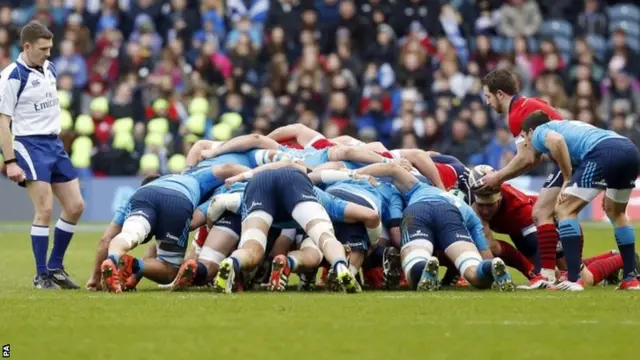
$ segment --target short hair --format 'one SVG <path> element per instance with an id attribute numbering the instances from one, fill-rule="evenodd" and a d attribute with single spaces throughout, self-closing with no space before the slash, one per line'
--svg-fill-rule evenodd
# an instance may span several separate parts
<path id="1" fill-rule="evenodd" d="M 156 180 L 156 179 L 160 178 L 160 175 L 158 174 L 152 174 L 147 176 L 142 180 L 141 185 L 142 186 L 143 186 L 151 182 Z"/>
<path id="2" fill-rule="evenodd" d="M 34 43 L 40 39 L 44 39 L 48 40 L 53 39 L 54 35 L 46 26 L 39 22 L 34 20 L 30 22 L 22 28 L 20 35 L 21 46 L 27 43 Z"/>
<path id="3" fill-rule="evenodd" d="M 526 117 L 523 122 L 521 126 L 521 130 L 527 132 L 531 130 L 535 130 L 538 126 L 542 125 L 551 121 L 550 117 L 543 111 L 535 111 Z"/>
<path id="4" fill-rule="evenodd" d="M 510 96 L 515 95 L 518 91 L 518 87 L 516 78 L 514 74 L 509 71 L 505 69 L 500 69 L 489 72 L 482 80 L 482 85 L 488 87 L 489 91 L 493 94 L 500 90 L 506 94 Z"/>

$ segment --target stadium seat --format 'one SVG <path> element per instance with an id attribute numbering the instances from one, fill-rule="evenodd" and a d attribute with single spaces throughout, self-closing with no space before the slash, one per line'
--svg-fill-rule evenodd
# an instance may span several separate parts
<path id="1" fill-rule="evenodd" d="M 135 148 L 135 142 L 134 138 L 132 134 L 127 132 L 121 132 L 119 133 L 115 133 L 112 144 L 112 148 L 118 150 L 124 150 L 128 152 L 132 152 Z"/>
<path id="2" fill-rule="evenodd" d="M 64 90 L 59 90 L 58 93 L 59 104 L 62 109 L 68 109 L 70 105 L 71 101 L 71 97 L 68 91 Z"/>
<path id="3" fill-rule="evenodd" d="M 572 24 L 565 20 L 556 19 L 550 20 L 544 22 L 540 28 L 539 34 L 545 37 L 558 37 L 570 39 L 573 37 L 573 29 Z"/>
<path id="4" fill-rule="evenodd" d="M 71 162 L 75 168 L 89 168 L 91 165 L 91 158 L 93 147 L 93 143 L 91 139 L 87 136 L 80 136 L 73 141 L 71 148 Z"/>
<path id="5" fill-rule="evenodd" d="M 573 51 L 573 42 L 571 38 L 558 37 L 554 37 L 553 39 L 560 52 L 564 54 L 568 54 L 570 55 Z"/>
<path id="6" fill-rule="evenodd" d="M 145 138 L 145 144 L 148 146 L 153 146 L 162 147 L 164 144 L 164 138 L 163 134 L 155 133 L 149 133 Z"/>
<path id="7" fill-rule="evenodd" d="M 74 129 L 77 134 L 80 135 L 88 136 L 93 134 L 95 130 L 94 120 L 88 115 L 79 115 L 76 119 L 75 125 Z"/>
<path id="8" fill-rule="evenodd" d="M 491 37 L 490 42 L 491 40 L 491 46 L 492 50 L 498 53 L 503 53 L 505 48 L 504 43 L 505 43 L 505 39 L 499 36 L 493 36 L 495 37 Z"/>
<path id="9" fill-rule="evenodd" d="M 72 116 L 69 111 L 63 108 L 62 110 L 61 108 L 60 120 L 61 126 L 61 130 L 71 130 L 73 127 L 73 120 Z"/>
<path id="10" fill-rule="evenodd" d="M 193 134 L 200 135 L 200 136 L 204 134 L 206 126 L 206 116 L 203 114 L 197 113 L 189 116 L 186 122 L 186 126 L 188 131 Z"/>
<path id="11" fill-rule="evenodd" d="M 186 166 L 186 159 L 184 155 L 180 154 L 174 154 L 168 161 L 168 168 L 170 173 L 177 174 L 181 173 L 185 170 Z"/>
<path id="12" fill-rule="evenodd" d="M 219 120 L 222 123 L 224 123 L 230 126 L 232 130 L 236 130 L 237 129 L 242 125 L 243 121 L 242 117 L 239 113 L 231 112 L 230 113 L 226 113 L 221 116 Z"/>
<path id="13" fill-rule="evenodd" d="M 140 171 L 144 173 L 145 172 L 159 172 L 160 168 L 160 161 L 157 155 L 155 154 L 150 153 L 143 155 L 140 159 Z"/>
<path id="14" fill-rule="evenodd" d="M 157 114 L 161 112 L 166 111 L 169 107 L 169 103 L 167 100 L 163 99 L 157 99 L 152 103 L 152 107 L 153 111 Z"/>
<path id="15" fill-rule="evenodd" d="M 200 97 L 195 97 L 197 98 L 193 98 L 189 104 L 188 109 L 189 114 L 193 115 L 194 114 L 202 114 L 206 116 L 208 114 L 209 110 L 209 104 L 206 98 Z"/>
<path id="16" fill-rule="evenodd" d="M 625 21 L 610 22 L 609 29 L 610 33 L 614 32 L 618 29 L 623 29 L 629 38 L 636 38 L 640 37 L 640 24 L 625 20 Z"/>
<path id="17" fill-rule="evenodd" d="M 112 128 L 114 133 L 131 133 L 133 130 L 134 126 L 134 122 L 132 118 L 128 117 L 124 118 L 122 118 L 116 119 L 114 123 Z"/>
<path id="18" fill-rule="evenodd" d="M 147 132 L 156 134 L 165 135 L 169 130 L 169 121 L 165 118 L 158 117 L 160 118 L 155 118 L 150 120 L 147 125 Z"/>
<path id="19" fill-rule="evenodd" d="M 108 113 L 109 109 L 109 105 L 108 101 L 106 97 L 98 97 L 93 99 L 92 99 L 90 103 L 90 108 L 91 112 L 95 112 L 97 113 L 104 114 Z"/>
<path id="20" fill-rule="evenodd" d="M 624 21 L 640 22 L 640 8 L 638 5 L 630 4 L 619 4 L 608 7 L 607 11 L 609 18 L 611 22 Z"/>
<path id="21" fill-rule="evenodd" d="M 597 35 L 590 34 L 586 38 L 587 44 L 591 47 L 595 54 L 598 58 L 602 59 L 606 56 L 607 48 L 607 41 L 604 37 Z"/>
<path id="22" fill-rule="evenodd" d="M 225 141 L 230 139 L 232 135 L 232 130 L 230 126 L 228 124 L 224 123 L 221 123 L 214 125 L 211 130 L 210 137 L 212 140 Z"/>

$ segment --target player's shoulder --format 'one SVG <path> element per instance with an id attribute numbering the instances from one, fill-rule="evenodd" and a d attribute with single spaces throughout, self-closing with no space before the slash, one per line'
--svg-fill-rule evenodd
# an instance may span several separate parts
<path id="1" fill-rule="evenodd" d="M 19 68 L 18 63 L 14 62 L 12 62 L 0 72 L 0 78 L 3 79 L 19 79 L 20 72 Z"/>

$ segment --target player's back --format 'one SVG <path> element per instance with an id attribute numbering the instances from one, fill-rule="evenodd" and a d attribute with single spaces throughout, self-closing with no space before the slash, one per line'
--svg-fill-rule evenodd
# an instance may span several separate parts
<path id="1" fill-rule="evenodd" d="M 517 138 L 521 131 L 521 127 L 526 117 L 536 111 L 541 111 L 548 115 L 551 120 L 561 120 L 563 119 L 562 115 L 542 99 L 519 96 L 515 96 L 512 100 L 509 109 L 508 120 L 508 124 L 513 136 Z"/>
<path id="2" fill-rule="evenodd" d="M 551 121 L 536 128 L 532 141 L 536 149 L 544 149 L 545 153 L 549 151 L 546 146 L 546 136 L 550 130 L 558 133 L 564 137 L 573 164 L 580 163 L 587 154 L 598 144 L 604 140 L 612 138 L 625 138 L 612 131 L 600 129 L 596 127 L 581 121 L 567 120 L 563 121 Z"/>
<path id="3" fill-rule="evenodd" d="M 180 192 L 191 200 L 195 207 L 208 198 L 201 196 L 200 185 L 196 179 L 187 175 L 165 175 L 145 185 L 140 188 L 153 187 L 157 187 L 174 190 Z"/>
<path id="4" fill-rule="evenodd" d="M 533 223 L 532 213 L 534 202 L 532 198 L 509 184 L 502 184 L 501 189 L 502 201 L 498 210 L 489 223 L 491 230 L 498 233 L 516 236 L 522 233 L 523 229 L 530 227 Z"/>
<path id="5" fill-rule="evenodd" d="M 199 162 L 195 167 L 211 167 L 226 164 L 235 164 L 245 166 L 252 168 L 255 167 L 255 161 L 251 158 L 255 151 L 250 151 L 246 153 L 229 153 L 223 154 L 213 158 L 205 159 Z"/>
<path id="6" fill-rule="evenodd" d="M 56 85 L 56 71 L 51 62 L 46 61 L 41 69 L 29 68 L 19 56 L 17 60 L 5 68 L 0 74 L 0 113 L 10 116 L 12 120 L 12 132 L 16 137 L 38 135 L 56 135 L 60 133 L 60 117 L 61 113 Z"/>
<path id="7" fill-rule="evenodd" d="M 363 198 L 374 204 L 379 211 L 382 207 L 382 197 L 378 191 L 366 180 L 344 180 L 336 183 L 326 188 L 326 192 L 331 192 L 336 190 L 345 192 L 350 193 Z"/>

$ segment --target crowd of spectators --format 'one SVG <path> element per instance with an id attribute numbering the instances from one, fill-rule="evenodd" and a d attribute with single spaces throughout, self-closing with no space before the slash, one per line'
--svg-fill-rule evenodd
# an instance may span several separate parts
<path id="1" fill-rule="evenodd" d="M 423 148 L 451 154 L 469 164 L 487 163 L 499 169 L 512 157 L 515 149 L 503 117 L 489 110 L 482 99 L 481 76 L 496 68 L 508 68 L 518 75 L 523 96 L 539 96 L 571 118 L 623 133 L 640 146 L 640 128 L 636 118 L 640 111 L 640 6 L 617 1 L 581 0 L 241 0 L 5 0 L 0 9 L 0 69 L 18 57 L 20 26 L 33 18 L 47 25 L 56 37 L 51 59 L 57 69 L 63 129 L 62 138 L 82 176 L 132 175 L 147 172 L 180 172 L 184 166 L 184 154 L 197 139 L 225 140 L 242 133 L 266 134 L 278 126 L 299 122 L 323 132 L 328 138 L 348 133 L 365 141 L 379 140 L 391 148 Z"/>

